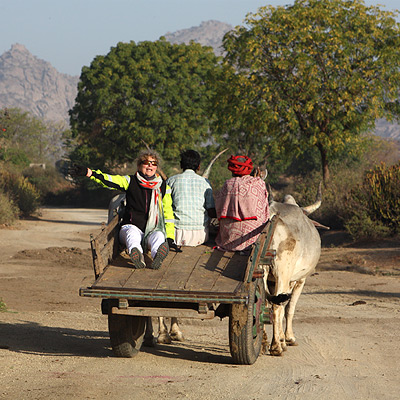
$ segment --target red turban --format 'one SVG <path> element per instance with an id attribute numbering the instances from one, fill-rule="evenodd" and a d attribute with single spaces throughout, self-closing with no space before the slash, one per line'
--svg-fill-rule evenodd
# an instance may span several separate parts
<path id="1" fill-rule="evenodd" d="M 228 169 L 234 174 L 239 176 L 248 175 L 250 174 L 253 168 L 253 164 L 251 159 L 249 157 L 241 155 L 235 156 L 232 155 L 228 161 Z"/>

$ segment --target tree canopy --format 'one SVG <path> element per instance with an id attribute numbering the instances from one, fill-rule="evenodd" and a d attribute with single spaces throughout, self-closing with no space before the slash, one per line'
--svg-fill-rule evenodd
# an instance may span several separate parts
<path id="1" fill-rule="evenodd" d="M 228 134 L 231 141 L 242 142 L 251 147 L 245 140 L 245 134 L 251 136 L 252 143 L 259 143 L 258 151 L 286 152 L 295 155 L 316 147 L 320 153 L 324 180 L 329 180 L 329 160 L 349 143 L 359 140 L 362 133 L 373 128 L 377 117 L 399 117 L 400 59 L 400 30 L 395 18 L 399 13 L 384 11 L 374 6 L 367 7 L 362 0 L 296 0 L 293 5 L 261 7 L 257 13 L 247 15 L 244 26 L 240 26 L 224 35 L 224 45 L 226 52 L 225 62 L 227 70 L 231 67 L 230 84 L 221 86 L 217 102 L 219 130 Z M 258 148 L 253 144 L 253 151 Z"/>
<path id="2" fill-rule="evenodd" d="M 63 142 L 63 137 L 67 132 L 63 124 L 45 122 L 41 119 L 27 112 L 17 108 L 5 108 L 0 111 L 0 160 L 23 166 L 29 165 L 30 162 L 35 163 L 54 162 L 60 158 L 64 153 Z"/>
<path id="3" fill-rule="evenodd" d="M 196 148 L 209 138 L 209 128 L 212 117 L 210 102 L 214 90 L 210 80 L 216 78 L 221 69 L 218 59 L 209 47 L 204 47 L 199 44 L 172 44 L 162 38 L 156 42 L 119 43 L 105 56 L 97 56 L 89 66 L 82 69 L 75 106 L 70 112 L 71 129 L 79 144 L 72 157 L 100 166 L 105 163 L 111 166 L 118 163 L 134 161 L 138 151 L 144 146 L 142 140 L 169 159 L 177 158 L 181 150 L 189 146 Z"/>

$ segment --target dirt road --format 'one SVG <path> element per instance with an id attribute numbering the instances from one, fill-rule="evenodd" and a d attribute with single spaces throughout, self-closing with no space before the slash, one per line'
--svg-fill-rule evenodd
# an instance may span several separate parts
<path id="1" fill-rule="evenodd" d="M 294 327 L 299 345 L 288 349 L 283 357 L 261 356 L 253 366 L 231 365 L 228 342 L 228 321 L 215 319 L 208 322 L 181 320 L 186 342 L 170 345 L 160 345 L 155 349 L 144 349 L 135 359 L 121 359 L 113 357 L 108 341 L 107 318 L 100 313 L 99 300 L 78 297 L 79 287 L 90 285 L 93 277 L 89 247 L 89 235 L 99 229 L 99 224 L 106 219 L 106 210 L 58 209 L 46 208 L 38 220 L 23 221 L 15 228 L 0 229 L 0 296 L 9 311 L 0 313 L 0 399 L 13 399 L 200 399 L 336 399 L 398 399 L 400 391 L 399 366 L 400 352 L 397 340 L 400 324 L 400 290 L 399 279 L 400 243 L 395 241 L 359 247 L 325 247 L 317 273 L 309 278 L 298 304 Z M 267 324 L 267 333 L 271 338 L 271 326 Z"/>

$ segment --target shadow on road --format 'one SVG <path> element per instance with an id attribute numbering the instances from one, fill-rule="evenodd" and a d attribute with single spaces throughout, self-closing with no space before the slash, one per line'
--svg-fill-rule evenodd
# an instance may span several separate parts
<path id="1" fill-rule="evenodd" d="M 112 355 L 107 332 L 90 331 L 67 328 L 43 326 L 34 322 L 22 321 L 21 323 L 13 324 L 0 322 L 0 348 L 14 352 L 40 355 L 63 356 L 102 357 L 108 357 Z"/>
<path id="2" fill-rule="evenodd" d="M 152 354 L 152 355 L 164 358 L 168 358 L 186 360 L 197 362 L 216 364 L 233 364 L 233 361 L 229 354 L 229 349 L 222 346 L 204 345 L 204 343 L 188 342 L 177 342 L 169 345 L 157 344 L 155 348 L 147 347 L 142 347 L 141 351 Z"/>

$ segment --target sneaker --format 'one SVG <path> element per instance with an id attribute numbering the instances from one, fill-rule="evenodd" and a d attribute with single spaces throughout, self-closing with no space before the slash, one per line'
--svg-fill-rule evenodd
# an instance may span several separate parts
<path id="1" fill-rule="evenodd" d="M 154 269 L 158 269 L 161 267 L 162 263 L 167 256 L 169 252 L 169 246 L 167 241 L 160 245 L 158 249 L 155 257 L 152 263 L 151 268 Z"/>
<path id="2" fill-rule="evenodd" d="M 136 248 L 133 248 L 130 253 L 130 257 L 135 269 L 141 269 L 146 267 L 146 263 L 145 263 L 143 254 Z"/>

